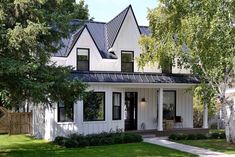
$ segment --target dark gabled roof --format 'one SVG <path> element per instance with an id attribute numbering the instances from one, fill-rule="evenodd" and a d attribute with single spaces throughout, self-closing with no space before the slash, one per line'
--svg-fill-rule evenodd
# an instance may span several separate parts
<path id="1" fill-rule="evenodd" d="M 112 47 L 115 40 L 120 30 L 126 16 L 131 6 L 129 6 L 125 9 L 119 14 L 109 22 L 106 24 L 107 28 L 107 38 L 108 48 L 111 48 Z"/>
<path id="2" fill-rule="evenodd" d="M 150 31 L 149 27 L 145 26 L 139 26 L 141 34 L 144 35 L 150 36 L 151 34 L 151 29 Z"/>
<path id="3" fill-rule="evenodd" d="M 56 51 L 58 52 L 53 55 L 56 57 L 64 57 L 68 56 L 70 52 L 76 43 L 77 40 L 80 36 L 84 29 L 84 27 L 81 27 L 81 28 L 74 32 L 69 34 L 68 38 L 63 38 L 61 41 L 63 45 L 63 47 L 58 51 Z"/>
<path id="4" fill-rule="evenodd" d="M 55 57 L 67 57 L 73 48 L 83 31 L 86 28 L 100 53 L 101 57 L 105 59 L 117 59 L 116 55 L 111 53 L 108 51 L 113 45 L 115 41 L 123 23 L 129 10 L 133 11 L 133 10 L 130 4 L 128 7 L 123 10 L 123 11 L 110 21 L 108 23 L 91 21 L 84 22 L 76 19 L 71 22 L 73 24 L 77 24 L 84 23 L 84 24 L 81 28 L 74 32 L 69 35 L 68 38 L 62 39 L 62 44 L 63 42 L 64 47 L 60 49 L 57 53 L 54 54 Z M 144 26 L 138 26 L 134 13 L 133 13 L 135 21 L 139 29 L 139 33 L 146 35 L 150 35 L 151 33 L 148 27 Z"/>
<path id="5" fill-rule="evenodd" d="M 102 58 L 109 59 L 117 59 L 116 55 L 113 54 L 108 52 L 106 40 L 106 25 L 105 23 L 95 22 L 88 22 L 85 24 L 87 29 L 90 34 L 100 53 Z"/>
<path id="6" fill-rule="evenodd" d="M 192 84 L 196 84 L 200 83 L 200 82 L 199 78 L 189 74 L 168 74 L 170 75 L 155 73 L 132 73 L 112 72 L 81 72 L 75 71 L 77 72 L 72 72 L 72 79 L 80 80 L 84 82 L 89 82 L 118 83 L 171 83 Z"/>

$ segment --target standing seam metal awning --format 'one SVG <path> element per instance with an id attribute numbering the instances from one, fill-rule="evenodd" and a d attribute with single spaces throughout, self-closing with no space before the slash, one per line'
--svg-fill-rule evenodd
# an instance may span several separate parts
<path id="1" fill-rule="evenodd" d="M 98 82 L 117 83 L 176 83 L 195 84 L 199 84 L 200 82 L 199 78 L 190 74 L 169 74 L 149 73 L 132 73 L 112 72 L 96 72 L 92 71 L 86 72 L 81 72 L 75 71 L 73 72 L 72 73 L 72 79 L 80 80 L 84 82 Z"/>

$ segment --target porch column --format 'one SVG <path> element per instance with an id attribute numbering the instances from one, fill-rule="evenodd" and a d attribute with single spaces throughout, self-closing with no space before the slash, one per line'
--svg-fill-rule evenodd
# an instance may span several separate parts
<path id="1" fill-rule="evenodd" d="M 163 88 L 160 88 L 158 94 L 158 131 L 163 131 Z"/>
<path id="2" fill-rule="evenodd" d="M 203 112 L 203 128 L 207 129 L 208 127 L 208 107 L 207 103 L 204 103 Z"/>

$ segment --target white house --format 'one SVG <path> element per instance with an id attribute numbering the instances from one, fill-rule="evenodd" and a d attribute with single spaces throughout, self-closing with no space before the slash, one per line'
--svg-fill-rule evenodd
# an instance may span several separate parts
<path id="1" fill-rule="evenodd" d="M 196 77 L 190 75 L 189 70 L 177 68 L 177 65 L 172 68 L 172 74 L 163 74 L 161 69 L 157 67 L 146 66 L 143 71 L 138 68 L 136 58 L 140 56 L 141 52 L 138 42 L 141 35 L 150 35 L 151 32 L 147 26 L 139 26 L 135 17 L 132 7 L 129 6 L 110 21 L 106 23 L 91 21 L 87 22 L 68 39 L 64 39 L 65 47 L 51 58 L 52 62 L 56 62 L 57 65 L 74 66 L 73 79 L 78 79 L 86 82 L 89 86 L 88 91 L 94 91 L 97 98 L 95 107 L 90 108 L 88 100 L 79 101 L 71 105 L 71 107 L 66 109 L 62 103 L 57 103 L 50 108 L 40 110 L 37 108 L 34 109 L 34 135 L 40 137 L 51 140 L 58 136 L 64 136 L 71 133 L 86 134 L 115 131 L 120 129 L 124 131 L 131 130 L 146 130 L 155 129 L 161 132 L 164 128 L 164 120 L 172 120 L 174 123 L 179 117 L 183 119 L 181 126 L 174 125 L 174 127 L 193 128 L 193 96 L 187 89 L 200 82 Z"/>

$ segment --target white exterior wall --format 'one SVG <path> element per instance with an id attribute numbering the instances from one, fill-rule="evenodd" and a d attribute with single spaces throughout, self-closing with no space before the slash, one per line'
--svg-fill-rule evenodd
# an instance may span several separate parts
<path id="1" fill-rule="evenodd" d="M 75 45 L 68 56 L 69 57 L 52 57 L 51 60 L 53 62 L 57 62 L 57 65 L 68 66 L 72 66 L 75 70 L 76 68 L 77 57 L 76 56 L 77 52 L 77 48 L 86 48 L 90 49 L 90 71 L 121 71 L 121 51 L 133 51 L 134 53 L 134 57 L 135 59 L 140 56 L 141 52 L 138 42 L 140 35 L 138 28 L 134 19 L 134 15 L 133 15 L 131 10 L 129 10 L 121 28 L 114 44 L 113 47 L 114 52 L 118 58 L 119 59 L 103 59 L 100 54 L 87 29 L 85 28 L 80 37 L 77 41 Z M 149 65 L 146 65 L 143 70 L 139 69 L 138 66 L 137 62 L 135 60 L 134 64 L 134 72 L 147 72 L 161 73 L 161 69 L 159 69 L 157 65 L 153 67 Z M 184 69 L 180 69 L 176 67 L 173 67 L 173 73 L 189 73 L 189 70 Z"/>
<path id="2" fill-rule="evenodd" d="M 146 88 L 118 88 L 117 86 L 107 85 L 91 85 L 89 89 L 90 90 L 105 92 L 105 121 L 83 122 L 83 101 L 78 101 L 74 106 L 74 122 L 57 122 L 57 108 L 56 104 L 52 110 L 48 109 L 46 111 L 45 135 L 45 139 L 52 140 L 57 136 L 65 136 L 72 133 L 85 134 L 101 133 L 102 132 L 116 131 L 118 129 L 124 129 L 124 116 L 125 92 L 138 92 L 137 125 L 138 130 L 142 130 L 141 125 L 143 122 L 145 125 L 145 129 L 157 129 L 157 124 L 155 121 L 157 117 L 157 95 L 158 87 Z M 176 115 L 182 116 L 183 120 L 183 128 L 193 128 L 193 99 L 191 95 L 187 93 L 185 89 L 174 89 L 168 87 L 163 90 L 176 90 Z M 122 120 L 112 120 L 112 92 L 122 92 Z M 141 99 L 145 97 L 146 103 L 142 103 Z"/>
<path id="3" fill-rule="evenodd" d="M 34 135 L 47 139 L 52 140 L 57 136 L 65 136 L 72 133 L 87 134 L 114 131 L 117 129 L 124 129 L 124 108 L 125 92 L 138 92 L 138 111 L 137 128 L 141 130 L 141 124 L 145 123 L 145 129 L 157 129 L 157 124 L 155 120 L 157 117 L 157 97 L 158 85 L 149 85 L 145 87 L 138 88 L 138 86 L 129 86 L 123 85 L 119 87 L 115 85 L 91 85 L 89 90 L 101 91 L 105 92 L 105 121 L 87 122 L 83 122 L 83 101 L 78 101 L 74 106 L 74 122 L 70 123 L 57 123 L 57 105 L 43 111 L 35 109 L 34 122 Z M 130 9 L 113 46 L 114 53 L 117 55 L 118 59 L 103 59 L 100 54 L 87 29 L 85 28 L 80 37 L 71 51 L 68 57 L 51 57 L 52 62 L 62 66 L 72 66 L 76 71 L 77 53 L 77 48 L 88 48 L 90 51 L 90 71 L 121 71 L 121 51 L 134 51 L 134 57 L 135 59 L 140 56 L 141 51 L 138 42 L 140 34 L 132 13 Z M 176 90 L 176 114 L 183 117 L 183 127 L 188 128 L 193 128 L 193 100 L 192 95 L 186 92 L 184 87 L 180 85 L 175 86 L 162 84 L 163 89 L 168 89 L 175 87 L 175 88 L 170 90 Z M 122 120 L 112 120 L 112 92 L 122 92 Z M 150 72 L 161 73 L 161 69 L 157 68 L 158 66 L 153 67 L 149 66 L 146 66 L 143 71 L 139 69 L 135 60 L 134 65 L 134 72 Z M 172 69 L 174 73 L 189 73 L 190 70 L 178 69 L 177 66 Z M 142 105 L 141 101 L 142 97 L 146 99 L 146 103 Z"/>
<path id="4" fill-rule="evenodd" d="M 193 94 L 183 89 L 177 89 L 176 92 L 176 105 L 177 103 L 176 110 L 176 116 L 181 116 L 183 119 L 183 127 L 189 128 L 193 128 Z"/>
<path id="5" fill-rule="evenodd" d="M 45 127 L 45 119 L 48 119 L 45 114 L 45 108 L 41 105 L 37 106 L 33 106 L 32 108 L 33 114 L 33 135 L 37 138 L 45 138 L 46 130 L 49 128 Z"/>
<path id="6" fill-rule="evenodd" d="M 131 10 L 129 10 L 122 26 L 119 33 L 113 46 L 114 51 L 118 58 L 118 63 L 116 68 L 120 70 L 118 71 L 121 71 L 121 51 L 123 50 L 130 51 L 134 51 L 134 57 L 135 59 L 140 56 L 141 52 L 140 47 L 138 43 L 139 37 L 140 39 L 140 34 L 138 28 L 134 19 L 134 15 L 132 14 Z M 161 70 L 157 68 L 157 66 L 154 67 L 146 66 L 143 71 L 143 72 L 154 72 L 161 73 Z M 138 66 L 137 62 L 135 60 L 134 65 L 134 72 L 142 72 L 142 70 L 139 69 Z"/>

